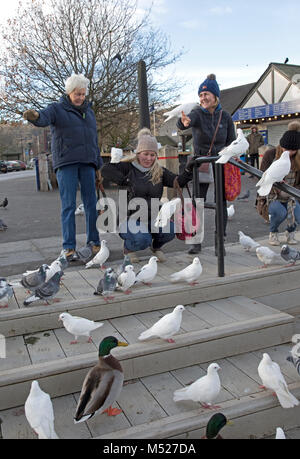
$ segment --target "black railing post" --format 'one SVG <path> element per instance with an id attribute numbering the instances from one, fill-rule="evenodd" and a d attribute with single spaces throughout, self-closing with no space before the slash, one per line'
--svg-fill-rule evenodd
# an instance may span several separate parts
<path id="1" fill-rule="evenodd" d="M 216 218 L 216 227 L 215 248 L 217 252 L 218 258 L 218 277 L 224 277 L 225 273 L 224 272 L 224 214 L 223 216 L 224 211 L 223 202 L 224 202 L 223 191 L 223 168 L 222 164 L 215 164 L 215 180 Z"/>
<path id="2" fill-rule="evenodd" d="M 147 81 L 146 66 L 145 61 L 141 60 L 138 63 L 138 85 L 139 107 L 139 125 L 140 129 L 145 127 L 150 129 L 150 115 L 149 111 L 148 92 Z"/>

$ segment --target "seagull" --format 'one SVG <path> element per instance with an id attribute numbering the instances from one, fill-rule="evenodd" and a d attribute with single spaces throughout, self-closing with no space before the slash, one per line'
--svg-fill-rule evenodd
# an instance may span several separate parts
<path id="1" fill-rule="evenodd" d="M 135 283 L 141 282 L 145 284 L 150 286 L 155 277 L 157 273 L 157 263 L 158 259 L 156 256 L 152 256 L 149 260 L 149 262 L 140 269 L 136 275 L 136 279 Z"/>
<path id="2" fill-rule="evenodd" d="M 220 379 L 218 374 L 218 370 L 220 370 L 220 366 L 216 363 L 211 363 L 208 368 L 206 375 L 200 378 L 190 385 L 184 388 L 175 391 L 174 394 L 173 399 L 175 402 L 183 400 L 191 400 L 199 403 L 205 408 L 220 408 L 212 404 L 219 394 L 221 387 Z"/>
<path id="3" fill-rule="evenodd" d="M 123 150 L 118 148 L 112 147 L 111 150 L 111 159 L 110 163 L 115 164 L 120 162 L 120 161 L 123 157 Z"/>
<path id="4" fill-rule="evenodd" d="M 1 218 L 0 220 L 0 231 L 5 231 L 8 227 Z"/>
<path id="5" fill-rule="evenodd" d="M 82 202 L 81 204 L 78 204 L 80 205 L 76 208 L 75 213 L 76 216 L 80 215 L 84 215 L 85 214 L 84 205 Z"/>
<path id="6" fill-rule="evenodd" d="M 242 231 L 238 231 L 239 238 L 239 242 L 244 249 L 249 252 L 251 249 L 255 249 L 261 245 L 255 241 L 249 236 L 245 235 Z"/>
<path id="7" fill-rule="evenodd" d="M 47 302 L 54 297 L 58 292 L 60 288 L 60 282 L 61 278 L 63 275 L 63 271 L 57 271 L 51 278 L 48 282 L 46 282 L 36 289 L 33 295 L 24 300 L 23 305 L 27 306 L 36 301 L 42 300 L 46 300 L 46 304 L 50 304 Z M 55 301 L 59 301 L 57 298 Z"/>
<path id="8" fill-rule="evenodd" d="M 290 262 L 288 265 L 284 265 L 287 267 L 294 266 L 297 260 L 300 260 L 300 251 L 295 249 L 291 247 L 287 244 L 284 244 L 281 248 L 281 256 L 285 261 Z"/>
<path id="9" fill-rule="evenodd" d="M 235 140 L 229 145 L 219 152 L 219 154 L 220 158 L 215 162 L 218 163 L 223 163 L 221 164 L 227 163 L 230 158 L 234 157 L 238 157 L 245 153 L 249 147 L 249 144 L 243 133 L 242 129 L 237 129 L 237 139 Z"/>
<path id="10" fill-rule="evenodd" d="M 133 266 L 131 265 L 127 265 L 122 273 L 121 272 L 117 279 L 118 280 L 118 284 L 123 292 L 127 294 L 131 293 L 130 288 L 130 287 L 134 285 L 136 278 L 136 277 Z"/>
<path id="11" fill-rule="evenodd" d="M 103 296 L 105 301 L 115 298 L 110 294 L 116 290 L 117 282 L 117 278 L 116 274 L 112 268 L 107 268 L 104 273 L 104 277 L 100 279 L 96 290 L 93 295 L 101 295 Z"/>
<path id="12" fill-rule="evenodd" d="M 247 191 L 244 195 L 237 197 L 237 200 L 243 200 L 244 202 L 248 202 L 248 198 L 250 197 L 250 190 L 247 190 Z"/>
<path id="13" fill-rule="evenodd" d="M 276 434 L 275 439 L 286 439 L 286 437 L 282 428 L 278 427 L 276 429 Z"/>
<path id="14" fill-rule="evenodd" d="M 191 285 L 193 285 L 197 284 L 196 280 L 199 278 L 202 273 L 202 266 L 199 258 L 195 256 L 192 263 L 182 270 L 177 272 L 170 275 L 171 282 L 185 281 Z"/>
<path id="15" fill-rule="evenodd" d="M 108 258 L 110 253 L 106 240 L 102 240 L 101 243 L 101 247 L 99 251 L 94 257 L 92 260 L 87 263 L 86 264 L 85 266 L 87 269 L 94 266 L 100 265 L 101 268 L 105 266 L 104 265 L 105 262 Z"/>
<path id="16" fill-rule="evenodd" d="M 2 277 L 1 279 L 0 277 L 0 308 L 7 308 L 8 306 L 9 299 L 12 298 L 14 293 L 13 290 L 12 286 L 7 282 L 7 279 Z"/>
<path id="17" fill-rule="evenodd" d="M 59 439 L 54 429 L 54 417 L 53 406 L 49 394 L 41 390 L 38 381 L 34 380 L 31 384 L 31 389 L 29 394 L 25 402 L 25 415 L 30 425 L 37 435 L 39 439 Z"/>
<path id="18" fill-rule="evenodd" d="M 7 207 L 8 203 L 8 200 L 6 196 L 3 201 L 0 203 L 0 207 L 4 207 L 3 208 Z"/>
<path id="19" fill-rule="evenodd" d="M 181 198 L 176 198 L 169 201 L 168 201 L 164 203 L 159 211 L 155 221 L 154 225 L 156 228 L 161 227 L 166 227 L 168 223 L 172 216 L 175 212 L 176 208 L 181 202 Z"/>
<path id="20" fill-rule="evenodd" d="M 164 113 L 163 116 L 167 117 L 164 122 L 166 123 L 166 122 L 175 117 L 178 118 L 182 117 L 181 116 L 181 112 L 187 113 L 187 114 L 197 107 L 199 107 L 199 103 L 195 102 L 190 102 L 192 103 L 185 103 L 180 105 L 176 107 L 172 110 Z"/>
<path id="21" fill-rule="evenodd" d="M 269 264 L 275 263 L 279 263 L 281 259 L 279 254 L 278 254 L 267 247 L 265 246 L 260 246 L 256 248 L 256 254 L 259 260 L 263 262 L 265 264 L 261 267 L 263 268 L 267 268 Z"/>
<path id="22" fill-rule="evenodd" d="M 64 327 L 67 331 L 75 336 L 75 340 L 70 342 L 70 344 L 75 344 L 79 342 L 77 340 L 78 336 L 88 336 L 88 343 L 92 342 L 90 334 L 93 330 L 97 329 L 105 325 L 101 322 L 98 323 L 88 319 L 80 317 L 74 316 L 66 312 L 59 314 L 59 321 L 63 322 Z"/>
<path id="23" fill-rule="evenodd" d="M 170 343 L 176 342 L 170 338 L 179 331 L 181 325 L 182 317 L 182 313 L 185 309 L 183 305 L 177 305 L 172 312 L 165 315 L 155 323 L 152 327 L 145 331 L 141 333 L 138 339 L 143 340 L 156 336 L 160 338 L 165 340 Z"/>
<path id="24" fill-rule="evenodd" d="M 286 382 L 282 374 L 279 366 L 276 362 L 272 361 L 270 357 L 267 353 L 263 353 L 263 356 L 258 366 L 258 373 L 262 381 L 263 387 L 274 391 L 279 401 L 280 405 L 284 408 L 291 408 L 298 405 L 299 401 L 290 393 Z"/>
<path id="25" fill-rule="evenodd" d="M 274 183 L 278 182 L 282 182 L 285 176 L 289 173 L 291 166 L 290 156 L 289 151 L 284 151 L 280 157 L 280 158 L 272 162 L 268 169 L 264 172 L 260 180 L 256 183 L 256 187 L 258 187 L 258 194 L 261 196 L 266 196 L 269 194 Z"/>
<path id="26" fill-rule="evenodd" d="M 227 209 L 227 215 L 229 220 L 231 220 L 233 217 L 235 213 L 234 205 L 232 203 Z"/>

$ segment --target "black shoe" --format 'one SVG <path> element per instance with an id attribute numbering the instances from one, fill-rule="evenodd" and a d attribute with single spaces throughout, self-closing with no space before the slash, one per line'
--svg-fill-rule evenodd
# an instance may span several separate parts
<path id="1" fill-rule="evenodd" d="M 189 250 L 188 249 L 188 254 L 197 254 L 201 252 L 201 244 L 194 244 L 194 246 L 193 244 Z"/>

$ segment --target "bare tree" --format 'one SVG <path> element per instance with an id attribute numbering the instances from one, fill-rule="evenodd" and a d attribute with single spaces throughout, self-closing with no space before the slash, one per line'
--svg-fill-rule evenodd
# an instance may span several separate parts
<path id="1" fill-rule="evenodd" d="M 137 1 L 130 0 L 50 0 L 50 6 L 46 8 L 43 0 L 33 0 L 25 4 L 21 2 L 17 16 L 9 20 L 6 28 L 2 33 L 2 41 L 7 50 L 0 58 L 0 75 L 3 82 L 3 87 L 0 92 L 0 106 L 3 117 L 15 118 L 16 112 L 20 114 L 27 108 L 41 108 L 53 101 L 57 101 L 64 92 L 64 81 L 72 73 L 82 73 L 90 80 L 89 97 L 92 102 L 98 124 L 101 144 L 112 129 L 127 137 L 130 130 L 136 130 L 137 123 L 127 121 L 133 118 L 127 114 L 136 112 L 138 104 L 137 95 L 137 62 L 142 59 L 146 64 L 149 94 L 149 100 L 158 100 L 170 103 L 178 96 L 180 85 L 176 80 L 161 81 L 156 77 L 160 71 L 179 59 L 182 52 L 172 53 L 170 43 L 162 31 L 152 29 L 149 17 L 149 9 L 141 19 L 137 15 Z"/>

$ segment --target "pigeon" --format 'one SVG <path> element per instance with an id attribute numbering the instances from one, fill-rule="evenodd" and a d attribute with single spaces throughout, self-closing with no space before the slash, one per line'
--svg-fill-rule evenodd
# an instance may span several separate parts
<path id="1" fill-rule="evenodd" d="M 97 323 L 91 320 L 85 318 L 74 316 L 66 312 L 59 314 L 59 320 L 63 322 L 64 327 L 67 331 L 75 336 L 75 340 L 70 342 L 70 344 L 75 344 L 79 342 L 77 340 L 78 336 L 88 336 L 88 342 L 89 344 L 92 340 L 90 336 L 91 331 L 99 328 L 104 325 L 101 322 Z"/>
<path id="2" fill-rule="evenodd" d="M 140 269 L 136 275 L 136 279 L 135 283 L 141 282 L 145 284 L 150 286 L 155 277 L 157 273 L 157 263 L 158 259 L 156 256 L 152 256 L 149 260 L 149 262 Z"/>
<path id="3" fill-rule="evenodd" d="M 161 318 L 151 327 L 147 330 L 141 333 L 138 339 L 143 340 L 153 337 L 157 336 L 160 338 L 165 340 L 170 343 L 176 342 L 170 338 L 179 331 L 181 325 L 182 317 L 182 313 L 185 309 L 183 305 L 177 305 L 172 312 L 165 315 Z"/>
<path id="4" fill-rule="evenodd" d="M 130 287 L 134 285 L 136 278 L 136 277 L 133 266 L 131 265 L 127 265 L 122 273 L 118 276 L 117 281 L 118 279 L 118 284 L 121 290 L 126 294 L 127 294 L 131 293 L 130 288 Z"/>
<path id="5" fill-rule="evenodd" d="M 94 256 L 92 246 L 93 248 L 94 244 L 91 240 L 87 245 L 83 247 L 76 251 L 79 259 L 81 261 L 85 264 L 89 262 L 93 257 Z"/>
<path id="6" fill-rule="evenodd" d="M 31 384 L 31 389 L 29 394 L 25 402 L 25 413 L 27 420 L 32 428 L 38 436 L 39 439 L 59 439 L 54 429 L 54 415 L 53 406 L 49 394 L 41 390 L 38 381 L 34 380 Z"/>
<path id="7" fill-rule="evenodd" d="M 187 114 L 197 107 L 199 107 L 199 103 L 193 102 L 190 103 L 185 103 L 180 105 L 176 107 L 172 110 L 164 113 L 163 116 L 167 117 L 164 122 L 166 122 L 175 117 L 180 119 L 182 111 Z"/>
<path id="8" fill-rule="evenodd" d="M 261 267 L 263 268 L 267 268 L 270 264 L 274 263 L 278 264 L 281 260 L 280 255 L 273 251 L 269 248 L 265 246 L 260 246 L 256 248 L 256 254 L 259 260 L 263 262 L 265 264 Z"/>
<path id="9" fill-rule="evenodd" d="M 237 197 L 237 200 L 242 200 L 246 202 L 248 202 L 248 198 L 250 197 L 250 190 L 247 190 L 247 191 L 244 195 Z"/>
<path id="10" fill-rule="evenodd" d="M 297 260 L 300 260 L 300 251 L 295 249 L 291 247 L 287 244 L 284 244 L 281 248 L 281 256 L 285 261 L 290 262 L 286 267 L 294 266 Z"/>
<path id="11" fill-rule="evenodd" d="M 292 354 L 288 356 L 287 359 L 290 362 L 294 365 L 299 375 L 300 375 L 300 355 L 299 346 L 298 342 L 300 338 L 300 335 L 298 334 L 294 334 L 292 338 L 292 342 L 296 344 L 294 345 L 290 352 Z"/>
<path id="12" fill-rule="evenodd" d="M 261 380 L 262 380 L 263 388 L 271 389 L 276 394 L 280 404 L 284 408 L 291 408 L 298 405 L 299 401 L 290 393 L 286 382 L 282 374 L 279 366 L 276 362 L 272 361 L 270 357 L 267 353 L 263 353 L 263 356 L 258 366 L 258 373 Z"/>
<path id="13" fill-rule="evenodd" d="M 111 150 L 111 161 L 109 161 L 113 164 L 119 163 L 120 161 L 123 157 L 123 150 L 118 148 L 112 147 Z"/>
<path id="14" fill-rule="evenodd" d="M 256 183 L 256 187 L 258 187 L 258 194 L 261 196 L 267 196 L 270 192 L 272 187 L 275 182 L 282 182 L 285 176 L 289 173 L 291 166 L 289 151 L 284 151 L 279 159 L 275 160 L 263 174 L 260 180 Z"/>
<path id="15" fill-rule="evenodd" d="M 80 215 L 84 215 L 85 214 L 84 205 L 82 202 L 81 204 L 78 204 L 80 205 L 76 208 L 75 213 L 76 216 Z"/>
<path id="16" fill-rule="evenodd" d="M 196 281 L 200 276 L 202 273 L 202 266 L 199 258 L 195 256 L 192 263 L 182 270 L 178 272 L 174 273 L 170 275 L 171 282 L 185 281 L 191 285 L 195 285 L 197 283 Z"/>
<path id="17" fill-rule="evenodd" d="M 110 253 L 106 240 L 102 240 L 101 243 L 101 247 L 98 253 L 94 256 L 92 260 L 89 261 L 85 266 L 87 269 L 92 267 L 95 266 L 100 265 L 101 269 L 103 267 L 105 262 L 108 258 Z"/>
<path id="18" fill-rule="evenodd" d="M 131 263 L 130 258 L 128 254 L 125 254 L 124 257 L 122 265 L 119 265 L 116 272 L 118 278 L 122 272 L 124 272 L 126 266 L 131 265 Z"/>
<path id="19" fill-rule="evenodd" d="M 173 399 L 175 402 L 183 400 L 191 400 L 199 403 L 205 408 L 220 408 L 212 404 L 219 394 L 221 387 L 220 379 L 218 374 L 218 370 L 220 370 L 220 366 L 216 363 L 211 363 L 208 368 L 206 375 L 200 378 L 193 383 L 186 387 L 175 391 L 174 394 Z"/>
<path id="20" fill-rule="evenodd" d="M 107 268 L 104 273 L 104 277 L 100 279 L 96 290 L 93 295 L 101 295 L 103 296 L 105 301 L 115 298 L 110 294 L 115 291 L 117 286 L 117 278 L 116 274 L 112 268 Z"/>
<path id="21" fill-rule="evenodd" d="M 227 209 L 227 215 L 229 220 L 231 220 L 233 217 L 235 213 L 234 205 L 232 203 Z"/>
<path id="22" fill-rule="evenodd" d="M 57 259 L 60 263 L 61 265 L 61 269 L 64 271 L 67 267 L 68 269 L 69 263 L 66 256 L 64 252 L 63 251 Z"/>
<path id="23" fill-rule="evenodd" d="M 300 357 L 296 357 L 292 355 L 289 355 L 286 360 L 292 363 L 297 371 L 300 376 Z"/>
<path id="24" fill-rule="evenodd" d="M 7 308 L 8 306 L 9 299 L 13 297 L 14 294 L 12 286 L 8 283 L 6 278 L 0 278 L 0 308 Z"/>
<path id="25" fill-rule="evenodd" d="M 286 439 L 286 437 L 282 428 L 278 427 L 276 429 L 276 434 L 275 439 Z"/>
<path id="26" fill-rule="evenodd" d="M 242 129 L 237 129 L 237 139 L 235 140 L 229 145 L 219 152 L 219 154 L 220 158 L 216 161 L 216 163 L 220 163 L 222 164 L 227 163 L 230 158 L 234 157 L 238 157 L 245 153 L 249 147 L 249 144 L 243 133 Z"/>
<path id="27" fill-rule="evenodd" d="M 244 249 L 249 252 L 251 249 L 255 249 L 261 245 L 255 241 L 249 236 L 245 235 L 242 231 L 238 231 L 239 238 L 239 242 Z"/>
<path id="28" fill-rule="evenodd" d="M 156 228 L 161 227 L 166 227 L 168 223 L 172 216 L 175 212 L 176 208 L 181 202 L 181 198 L 176 198 L 164 203 L 159 211 L 155 221 L 154 225 Z"/>
<path id="29" fill-rule="evenodd" d="M 49 266 L 46 264 L 42 264 L 37 270 L 33 271 L 28 271 L 22 274 L 22 279 L 21 277 L 20 283 L 23 287 L 29 291 L 33 292 L 40 286 L 44 283 L 46 282 L 46 274 L 48 269 L 49 271 Z"/>
<path id="30" fill-rule="evenodd" d="M 60 288 L 60 282 L 61 278 L 63 275 L 63 271 L 57 271 L 51 278 L 48 282 L 46 282 L 36 289 L 33 295 L 24 300 L 23 305 L 27 306 L 36 301 L 42 300 L 46 300 L 46 304 L 50 304 L 47 302 L 54 297 L 58 292 Z M 57 298 L 55 301 L 59 301 Z"/>
<path id="31" fill-rule="evenodd" d="M 0 220 L 0 231 L 5 231 L 8 227 L 1 218 Z"/>
<path id="32" fill-rule="evenodd" d="M 0 207 L 4 207 L 3 208 L 7 207 L 8 203 L 8 200 L 6 196 L 3 201 L 0 203 Z"/>

